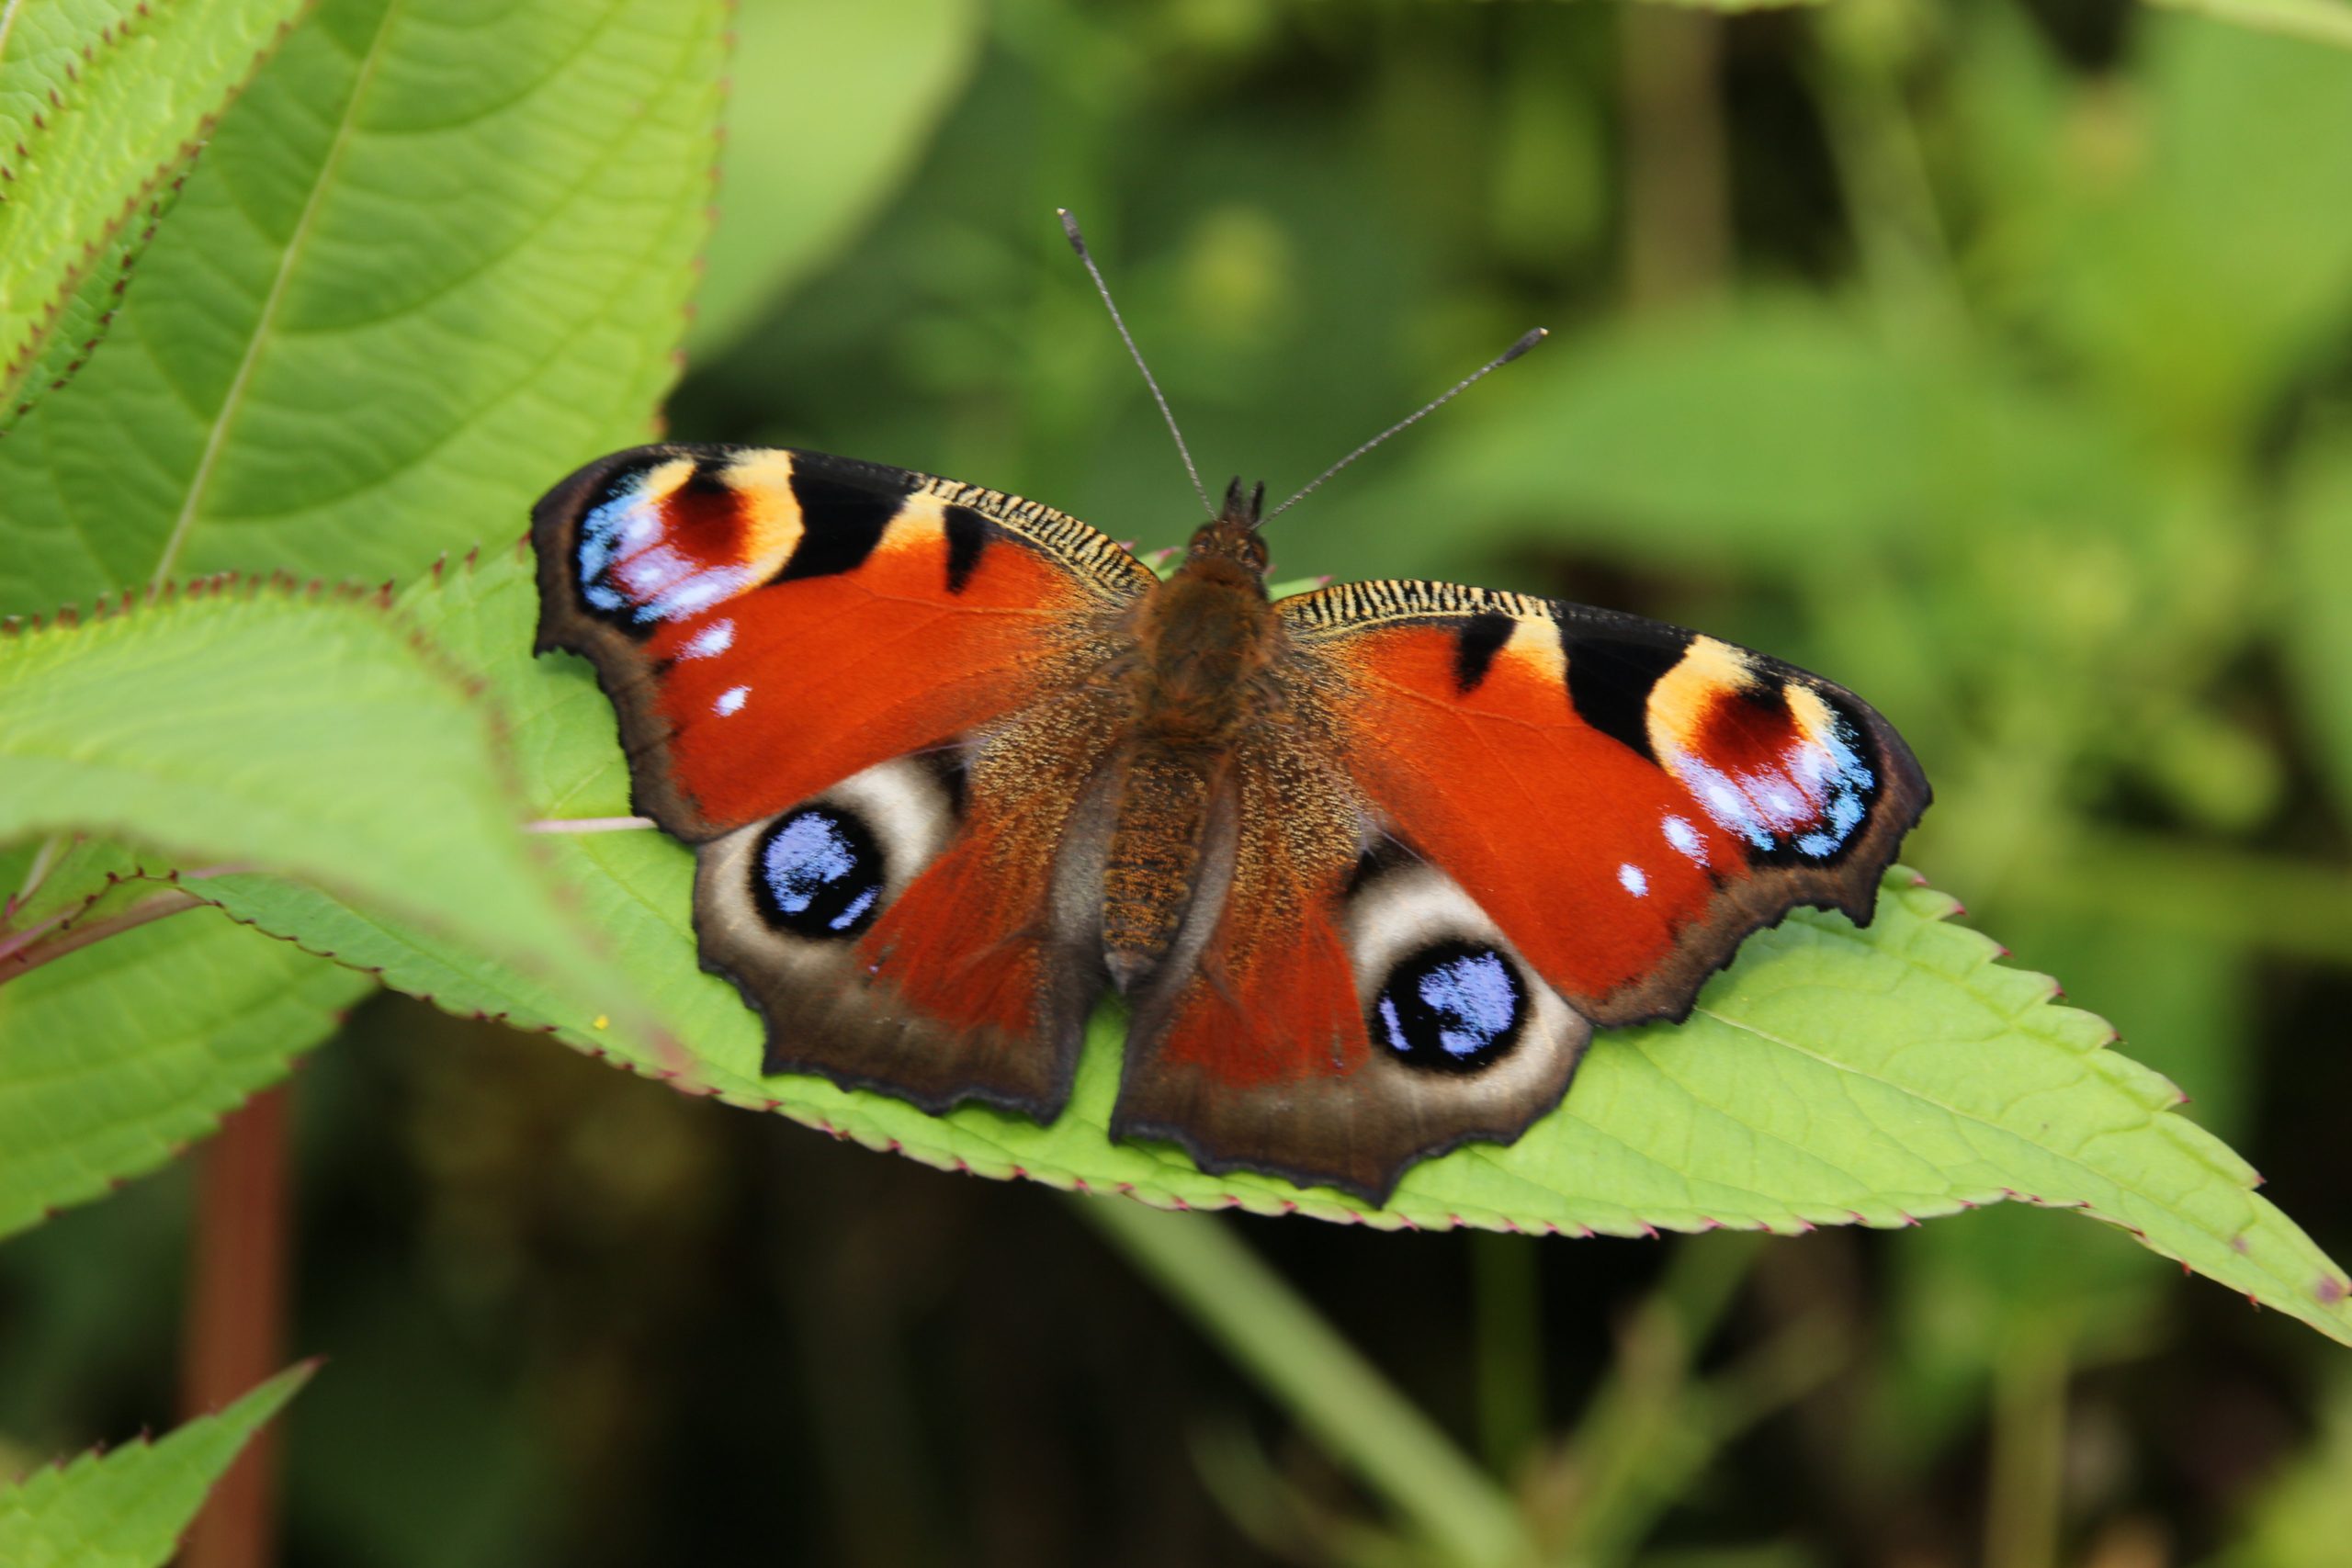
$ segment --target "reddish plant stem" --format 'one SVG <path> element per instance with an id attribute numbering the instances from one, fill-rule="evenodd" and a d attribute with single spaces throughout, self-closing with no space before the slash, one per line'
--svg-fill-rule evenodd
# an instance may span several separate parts
<path id="1" fill-rule="evenodd" d="M 142 900 L 109 919 L 78 926 L 66 926 L 70 914 L 55 916 L 28 930 L 0 940 L 0 984 L 115 934 L 203 905 L 201 900 L 174 888 Z M 62 927 L 62 935 L 48 934 Z"/>
<path id="2" fill-rule="evenodd" d="M 198 1209 L 183 1366 L 181 1402 L 184 1418 L 218 1410 L 277 1371 L 284 1362 L 290 1220 L 287 1087 L 265 1090 L 224 1120 L 220 1133 L 198 1156 Z M 183 1568 L 265 1568 L 276 1555 L 276 1424 L 259 1432 L 217 1485 L 193 1527 L 179 1561 Z"/>

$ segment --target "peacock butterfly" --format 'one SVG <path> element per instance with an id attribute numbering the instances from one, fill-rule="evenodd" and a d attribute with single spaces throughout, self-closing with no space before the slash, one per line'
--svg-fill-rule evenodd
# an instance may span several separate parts
<path id="1" fill-rule="evenodd" d="M 1770 658 L 1651 619 L 1514 593 L 1426 581 L 1358 581 L 1270 600 L 1261 497 L 1234 482 L 1167 580 L 1108 537 L 1041 503 L 919 473 L 800 450 L 657 444 L 598 458 L 553 487 L 532 517 L 541 606 L 536 648 L 585 654 L 616 710 L 638 809 L 697 852 L 693 918 L 705 965 L 730 978 L 766 1021 L 765 1072 L 812 1073 L 940 1111 L 973 1100 L 1052 1121 L 1069 1096 L 1088 1014 L 1106 988 L 1125 994 L 1130 1020 L 1112 1136 L 1174 1141 L 1206 1170 L 1254 1169 L 1384 1201 L 1408 1166 L 1469 1140 L 1512 1141 L 1560 1101 L 1595 1028 L 1686 1017 L 1701 984 L 1752 932 L 1808 904 L 1870 920 L 1880 877 L 1930 797 L 1911 751 L 1887 721 L 1845 689 Z"/>

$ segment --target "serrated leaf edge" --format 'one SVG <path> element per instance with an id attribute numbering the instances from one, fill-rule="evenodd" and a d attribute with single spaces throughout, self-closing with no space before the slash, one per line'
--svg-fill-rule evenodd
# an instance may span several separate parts
<path id="1" fill-rule="evenodd" d="M 51 387 L 20 399 L 23 378 L 39 359 L 57 321 L 101 257 L 113 246 L 141 208 L 156 202 L 159 194 L 183 181 L 223 114 L 235 103 L 311 8 L 311 0 L 305 0 L 296 16 L 277 23 L 268 42 L 255 51 L 243 72 L 212 108 L 198 118 L 194 132 L 135 183 L 118 211 L 83 240 L 81 257 L 64 270 L 19 343 L 0 364 L 0 438 L 49 391 L 61 389 L 97 344 L 94 337 L 84 353 Z M 80 51 L 84 66 L 66 65 L 68 80 L 78 85 L 86 70 L 99 66 L 98 49 L 113 50 L 134 32 L 127 22 L 100 28 L 96 45 L 85 40 Z M 153 221 L 124 256 L 114 292 L 123 294 L 138 254 L 156 231 Z M 18 177 L 12 164 L 0 162 L 0 187 L 15 185 Z M 20 138 L 10 151 L 17 161 L 28 163 L 36 156 Z M 62 115 L 72 110 L 51 85 L 49 95 L 51 110 Z M 36 108 L 30 125 L 36 134 L 48 131 L 47 118 Z M 142 0 L 135 13 L 143 19 L 152 14 L 151 5 Z M 111 324 L 112 308 L 101 317 L 101 326 Z M 5 189 L 0 188 L 0 200 L 10 199 Z M 160 206 L 151 214 L 160 219 Z"/>
<path id="2" fill-rule="evenodd" d="M 489 733 L 492 770 L 529 861 L 542 872 L 542 885 L 557 909 L 570 919 L 584 947 L 594 952 L 595 932 L 580 915 L 577 891 L 559 871 L 546 847 L 519 829 L 526 815 L 523 789 L 514 763 L 512 728 L 502 705 L 489 698 L 487 680 L 447 653 L 431 635 L 395 609 L 396 586 L 391 581 L 376 587 L 299 578 L 282 571 L 259 574 L 231 571 L 122 591 L 94 602 L 86 620 L 77 606 L 62 606 L 51 616 L 14 616 L 0 620 L 0 640 L 55 637 L 180 604 L 216 600 L 254 603 L 271 596 L 288 603 L 335 603 L 371 606 L 385 616 L 435 676 L 446 682 L 483 719 Z M 203 903 L 214 904 L 184 885 L 185 866 L 164 874 L 145 873 L 147 879 L 167 882 Z M 649 1037 L 667 1044 L 682 1061 L 688 1058 L 665 1024 L 648 1020 Z M 445 556 L 431 567 L 431 580 L 438 582 L 448 562 Z M 469 569 L 480 552 L 469 550 L 462 561 Z"/>

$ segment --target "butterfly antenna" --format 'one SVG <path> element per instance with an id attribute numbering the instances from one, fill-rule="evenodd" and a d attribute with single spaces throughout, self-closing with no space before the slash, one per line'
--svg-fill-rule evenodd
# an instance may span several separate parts
<path id="1" fill-rule="evenodd" d="M 1206 516 L 1216 514 L 1172 411 L 1131 334 L 1085 243 L 1075 217 L 1067 209 L 1057 209 L 1069 242 L 1090 275 L 1115 326 L 1148 386 L 1163 416 Z"/>
<path id="2" fill-rule="evenodd" d="M 1265 515 L 1263 522 L 1269 523 L 1359 458 L 1449 401 L 1494 371 L 1520 357 L 1549 335 L 1546 329 L 1537 328 L 1527 332 L 1502 354 L 1408 416 L 1377 434 L 1330 466 L 1320 475 Z"/>

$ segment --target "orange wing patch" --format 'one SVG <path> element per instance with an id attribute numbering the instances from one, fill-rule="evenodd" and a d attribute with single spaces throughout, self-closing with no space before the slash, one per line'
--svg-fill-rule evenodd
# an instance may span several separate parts
<path id="1" fill-rule="evenodd" d="M 584 468 L 550 491 L 533 513 L 542 600 L 539 645 L 587 654 L 619 716 L 639 807 L 677 835 L 699 842 L 773 813 L 867 767 L 979 728 L 1027 705 L 1050 685 L 1109 657 L 1117 618 L 1154 581 L 1148 570 L 1083 525 L 1030 502 L 912 473 L 803 452 L 658 446 L 616 455 Z"/>

